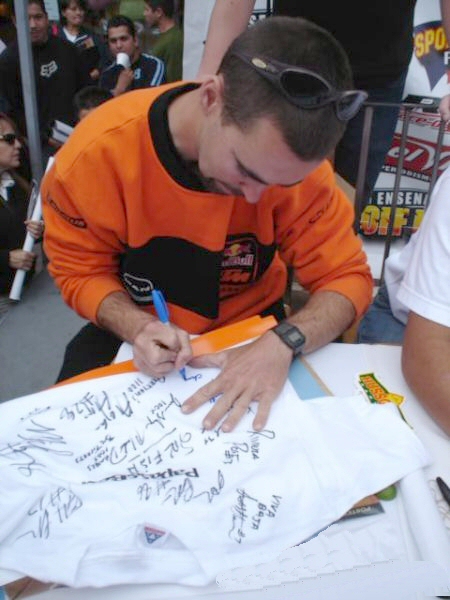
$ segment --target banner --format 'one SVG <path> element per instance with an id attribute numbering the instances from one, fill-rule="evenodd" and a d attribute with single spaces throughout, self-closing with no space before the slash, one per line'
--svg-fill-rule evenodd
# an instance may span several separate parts
<path id="1" fill-rule="evenodd" d="M 438 175 L 447 166 L 450 154 L 450 125 L 446 126 L 442 147 L 439 157 L 436 143 L 441 120 L 437 110 L 440 99 L 450 92 L 450 52 L 442 23 L 439 0 L 418 0 L 415 11 L 414 22 L 414 52 L 410 65 L 405 86 L 405 102 L 421 103 L 424 107 L 411 110 L 401 179 L 394 220 L 393 237 L 401 237 L 405 234 L 409 235 L 419 228 L 428 201 L 432 170 L 435 160 L 439 160 Z M 393 199 L 394 184 L 399 162 L 401 137 L 405 118 L 405 109 L 401 109 L 391 147 L 376 183 L 372 196 L 362 212 L 360 222 L 360 232 L 367 237 L 384 237 L 387 233 Z"/>
<path id="2" fill-rule="evenodd" d="M 447 125 L 442 148 L 439 156 L 436 142 L 441 121 L 438 112 L 429 113 L 422 109 L 413 109 L 410 114 L 402 171 L 393 226 L 393 238 L 398 237 L 415 232 L 421 223 L 429 197 L 429 190 L 434 162 L 439 159 L 438 175 L 448 166 L 450 158 L 450 127 Z M 406 112 L 403 108 L 400 113 L 393 141 L 378 179 L 370 202 L 363 209 L 360 220 L 360 232 L 366 236 L 386 236 L 394 198 L 395 179 L 398 169 L 402 133 Z"/>

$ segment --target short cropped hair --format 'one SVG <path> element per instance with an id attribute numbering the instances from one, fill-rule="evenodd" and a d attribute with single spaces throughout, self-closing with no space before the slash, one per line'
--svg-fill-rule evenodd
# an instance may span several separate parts
<path id="1" fill-rule="evenodd" d="M 28 0 L 27 5 L 28 6 L 35 4 L 39 6 L 41 10 L 46 14 L 44 15 L 48 15 L 44 0 Z M 6 3 L 9 7 L 12 16 L 16 17 L 15 8 L 15 4 L 12 0 Z"/>
<path id="2" fill-rule="evenodd" d="M 60 9 L 61 11 L 65 11 L 69 6 L 71 4 L 72 0 L 60 0 Z M 88 8 L 86 0 L 74 0 L 77 5 L 84 11 L 85 11 L 86 13 Z"/>
<path id="3" fill-rule="evenodd" d="M 125 26 L 132 37 L 136 37 L 136 29 L 134 23 L 131 19 L 124 15 L 119 14 L 112 17 L 108 22 L 107 27 L 108 33 L 110 29 L 122 26 Z"/>
<path id="4" fill-rule="evenodd" d="M 174 16 L 175 8 L 174 4 L 174 0 L 145 0 L 147 5 L 154 10 L 161 8 L 166 17 L 171 18 Z"/>
<path id="5" fill-rule="evenodd" d="M 35 4 L 39 6 L 43 12 L 47 15 L 47 11 L 46 6 L 44 0 L 28 0 L 28 6 Z"/>
<path id="6" fill-rule="evenodd" d="M 80 89 L 74 96 L 74 106 L 77 113 L 82 110 L 89 110 L 94 108 L 114 97 L 109 90 L 95 86 L 87 86 Z"/>
<path id="7" fill-rule="evenodd" d="M 289 102 L 281 93 L 250 66 L 233 54 L 239 52 L 252 56 L 260 56 L 294 66 L 307 68 L 319 74 L 338 90 L 349 90 L 353 85 L 351 69 L 346 52 L 337 40 L 326 30 L 303 18 L 278 16 L 264 19 L 251 26 L 234 40 L 224 57 L 218 71 L 223 76 L 224 88 L 222 119 L 224 124 L 233 124 L 243 131 L 248 131 L 259 118 L 269 118 L 280 130 L 286 143 L 293 152 L 304 161 L 321 160 L 332 152 L 345 131 L 345 123 L 337 118 L 334 105 L 330 104 L 314 109 L 300 108 Z"/>

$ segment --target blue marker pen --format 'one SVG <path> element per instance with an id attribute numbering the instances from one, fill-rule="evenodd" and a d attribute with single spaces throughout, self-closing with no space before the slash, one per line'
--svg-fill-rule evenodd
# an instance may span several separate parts
<path id="1" fill-rule="evenodd" d="M 169 313 L 167 305 L 162 291 L 157 289 L 152 289 L 152 298 L 155 310 L 160 321 L 165 324 L 169 323 Z M 183 368 L 178 371 L 185 381 L 186 379 L 186 375 L 185 368 Z"/>

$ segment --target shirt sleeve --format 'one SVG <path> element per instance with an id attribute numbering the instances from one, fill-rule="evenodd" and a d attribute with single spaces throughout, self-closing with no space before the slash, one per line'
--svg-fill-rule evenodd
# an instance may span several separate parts
<path id="1" fill-rule="evenodd" d="M 415 245 L 403 279 L 398 292 L 397 297 L 407 308 L 425 318 L 450 328 L 450 177 L 450 172 L 448 168 L 436 185 L 423 220 L 415 236 Z"/>
<path id="2" fill-rule="evenodd" d="M 120 191 L 115 184 L 113 168 L 104 156 L 105 167 L 99 173 L 99 163 L 82 157 L 65 172 L 59 168 L 58 156 L 53 166 L 43 179 L 41 190 L 45 223 L 44 249 L 49 260 L 48 269 L 61 291 L 64 301 L 83 317 L 95 323 L 98 308 L 104 298 L 111 293 L 123 290 L 119 275 L 119 263 L 126 239 L 124 208 L 120 195 Z M 108 206 L 108 210 L 101 210 L 97 203 L 98 198 L 105 198 L 109 200 L 101 206 Z"/>
<path id="3" fill-rule="evenodd" d="M 344 296 L 352 302 L 358 318 L 366 311 L 372 299 L 373 287 L 373 280 L 361 240 L 353 230 L 354 210 L 350 200 L 336 183 L 334 173 L 328 161 L 325 161 L 298 186 L 284 193 L 292 193 L 292 198 L 280 205 L 278 222 L 277 239 L 281 254 L 285 262 L 293 266 L 297 280 L 308 292 L 325 291 L 334 291 Z"/>

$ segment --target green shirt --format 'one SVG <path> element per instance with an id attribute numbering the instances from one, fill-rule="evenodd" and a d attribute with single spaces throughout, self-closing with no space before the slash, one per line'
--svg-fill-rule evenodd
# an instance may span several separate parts
<path id="1" fill-rule="evenodd" d="M 182 80 L 183 45 L 183 31 L 175 25 L 165 32 L 159 34 L 154 45 L 151 48 L 150 53 L 160 58 L 164 61 L 166 68 L 166 78 L 167 82 L 172 82 Z"/>
<path id="2" fill-rule="evenodd" d="M 129 18 L 133 21 L 137 21 L 143 23 L 143 13 L 146 5 L 144 0 L 120 0 L 119 7 L 119 14 L 127 16 Z"/>

